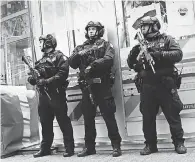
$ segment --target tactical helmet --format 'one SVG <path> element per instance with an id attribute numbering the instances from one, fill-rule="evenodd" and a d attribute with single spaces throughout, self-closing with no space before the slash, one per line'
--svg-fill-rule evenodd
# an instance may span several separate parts
<path id="1" fill-rule="evenodd" d="M 88 32 L 88 28 L 91 27 L 96 27 L 98 32 L 97 38 L 98 37 L 103 37 L 104 31 L 104 26 L 99 22 L 90 21 L 90 23 L 89 21 L 85 28 L 86 32 L 85 36 L 88 40 L 89 39 Z"/>
<path id="2" fill-rule="evenodd" d="M 57 45 L 57 41 L 55 37 L 51 34 L 49 34 L 45 35 L 47 36 L 43 35 L 39 37 L 39 41 L 42 40 L 44 41 L 43 45 L 43 49 L 46 49 L 51 48 L 55 49 Z"/>
<path id="3" fill-rule="evenodd" d="M 161 27 L 161 25 L 158 19 L 155 17 L 145 16 L 147 17 L 142 18 L 140 22 L 140 26 L 147 25 L 145 24 L 152 25 L 154 31 L 154 25 L 156 25 L 159 31 Z"/>

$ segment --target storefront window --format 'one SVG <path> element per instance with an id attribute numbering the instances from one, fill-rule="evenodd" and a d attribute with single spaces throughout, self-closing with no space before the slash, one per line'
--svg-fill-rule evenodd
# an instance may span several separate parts
<path id="1" fill-rule="evenodd" d="M 25 86 L 27 81 L 27 73 L 28 69 L 27 68 L 22 61 L 22 56 L 25 55 L 29 55 L 32 57 L 31 47 L 30 36 L 30 32 L 29 19 L 28 12 L 27 12 L 17 15 L 16 12 L 21 11 L 27 8 L 26 3 L 26 1 L 9 1 L 9 2 L 2 4 L 1 8 L 5 8 L 5 5 L 8 6 L 7 11 L 7 15 L 5 14 L 4 13 L 5 19 L 6 20 L 2 20 L 1 25 L 1 58 L 1 64 L 2 68 L 1 73 L 1 84 L 4 84 L 16 86 Z M 8 13 L 13 15 L 11 16 L 13 17 L 9 18 Z M 4 11 L 3 9 L 2 14 L 3 16 Z"/>
<path id="2" fill-rule="evenodd" d="M 0 3 L 2 3 L 1 8 L 1 18 L 5 17 L 12 14 L 16 13 L 25 9 L 27 9 L 27 1 L 25 0 L 21 1 L 4 1 Z"/>
<path id="3" fill-rule="evenodd" d="M 20 86 L 21 85 L 26 85 L 27 81 L 27 76 L 28 68 L 22 61 L 22 56 L 30 56 L 32 59 L 32 54 L 30 45 L 30 41 L 27 37 L 27 39 L 25 39 L 7 44 L 7 57 L 5 61 L 7 65 L 6 67 L 7 69 L 7 83 L 10 85 Z"/>
<path id="4" fill-rule="evenodd" d="M 7 38 L 15 36 L 20 36 L 29 35 L 29 25 L 28 14 L 24 14 L 13 18 L 6 21 L 3 21 L 1 24 L 2 29 L 2 33 L 3 37 L 7 37 Z"/>
<path id="5" fill-rule="evenodd" d="M 4 61 L 5 57 L 4 59 L 5 54 L 4 53 L 4 49 L 2 45 L 0 49 L 1 50 L 0 54 L 1 52 L 1 74 L 0 81 L 0 85 L 2 85 L 6 84 L 6 79 L 5 66 L 4 62 L 6 61 Z"/>

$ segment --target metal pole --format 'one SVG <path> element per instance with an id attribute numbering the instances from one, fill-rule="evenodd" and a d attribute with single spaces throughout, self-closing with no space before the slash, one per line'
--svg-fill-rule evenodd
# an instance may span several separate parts
<path id="1" fill-rule="evenodd" d="M 31 1 L 27 1 L 28 9 L 29 22 L 30 28 L 30 40 L 32 41 L 30 41 L 32 52 L 32 56 L 33 66 L 36 60 L 37 59 L 36 54 L 35 48 L 34 41 L 33 29 L 31 28 L 33 28 L 32 21 L 32 11 L 31 4 L 32 2 Z"/>
<path id="2" fill-rule="evenodd" d="M 4 37 L 4 43 L 5 57 L 5 80 L 6 78 L 5 83 L 8 84 L 7 80 L 8 82 L 8 75 L 7 62 L 7 37 Z"/>
<path id="3" fill-rule="evenodd" d="M 122 1 L 122 6 L 123 20 L 124 21 L 123 24 L 125 37 L 126 47 L 129 47 L 130 45 L 129 36 L 127 24 L 127 22 L 126 18 L 127 20 L 126 15 L 126 10 L 125 3 L 126 2 Z"/>

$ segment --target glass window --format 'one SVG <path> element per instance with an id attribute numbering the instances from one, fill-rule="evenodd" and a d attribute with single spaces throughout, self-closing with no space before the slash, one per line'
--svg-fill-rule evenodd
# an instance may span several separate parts
<path id="1" fill-rule="evenodd" d="M 1 72 L 0 83 L 1 85 L 6 84 L 6 79 L 5 70 L 5 66 L 4 61 L 5 63 L 4 59 L 5 61 L 5 55 L 4 48 L 2 45 L 0 49 L 1 50 L 0 54 L 1 52 L 1 65 L 0 69 L 1 67 Z"/>
<path id="2" fill-rule="evenodd" d="M 29 17 L 27 12 L 26 14 L 20 15 L 2 22 L 1 25 L 1 33 L 2 31 L 1 40 L 1 45 L 2 43 L 1 49 L 2 53 L 1 54 L 1 64 L 2 68 L 1 77 L 1 84 L 16 85 L 26 85 L 26 77 L 28 69 L 27 68 L 24 64 L 21 59 L 22 55 L 29 55 L 32 57 L 31 49 L 31 45 L 29 37 L 30 37 L 30 34 Z M 17 11 L 21 8 L 19 6 L 15 6 L 15 11 Z M 19 3 L 14 3 L 11 5 L 15 4 L 19 5 L 21 3 L 17 2 Z M 24 2 L 22 2 L 21 5 L 23 4 L 24 6 Z"/>
<path id="3" fill-rule="evenodd" d="M 30 40 L 31 39 L 27 38 L 25 39 L 10 43 L 7 44 L 7 57 L 5 57 L 6 69 L 7 75 L 6 80 L 7 78 L 7 84 L 12 85 L 18 86 L 21 85 L 26 85 L 27 81 L 27 76 L 28 68 L 22 61 L 22 57 L 23 55 L 27 56 L 31 56 L 32 59 L 32 54 L 30 44 Z"/>
<path id="4" fill-rule="evenodd" d="M 21 1 L 8 1 L 8 2 L 6 1 L 2 2 L 1 9 L 1 18 L 2 18 L 15 13 L 22 10 L 27 9 L 27 1 L 25 0 Z"/>
<path id="5" fill-rule="evenodd" d="M 29 25 L 28 14 L 25 14 L 18 16 L 8 20 L 7 21 L 3 21 L 1 24 L 2 29 L 2 33 L 3 37 L 7 37 L 20 36 L 29 35 L 29 27 L 30 29 Z"/>

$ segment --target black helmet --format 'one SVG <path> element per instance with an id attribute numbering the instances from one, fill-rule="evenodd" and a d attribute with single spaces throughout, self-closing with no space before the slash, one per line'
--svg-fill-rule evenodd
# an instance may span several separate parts
<path id="1" fill-rule="evenodd" d="M 142 18 L 140 22 L 140 27 L 144 25 L 144 24 L 148 24 L 153 26 L 153 30 L 154 29 L 154 25 L 156 25 L 159 31 L 161 27 L 161 25 L 158 19 L 155 17 L 145 16 L 147 17 Z"/>
<path id="2" fill-rule="evenodd" d="M 39 37 L 39 41 L 42 40 L 44 41 L 43 46 L 44 49 L 52 48 L 55 49 L 57 45 L 57 41 L 55 37 L 51 34 L 50 34 L 45 35 L 47 36 L 43 35 Z"/>
<path id="3" fill-rule="evenodd" d="M 103 37 L 104 31 L 104 26 L 99 22 L 90 21 L 90 23 L 89 21 L 85 28 L 86 32 L 85 38 L 86 37 L 88 40 L 89 38 L 88 34 L 87 31 L 88 33 L 88 28 L 91 27 L 96 27 L 98 31 L 98 33 L 97 37 Z"/>

